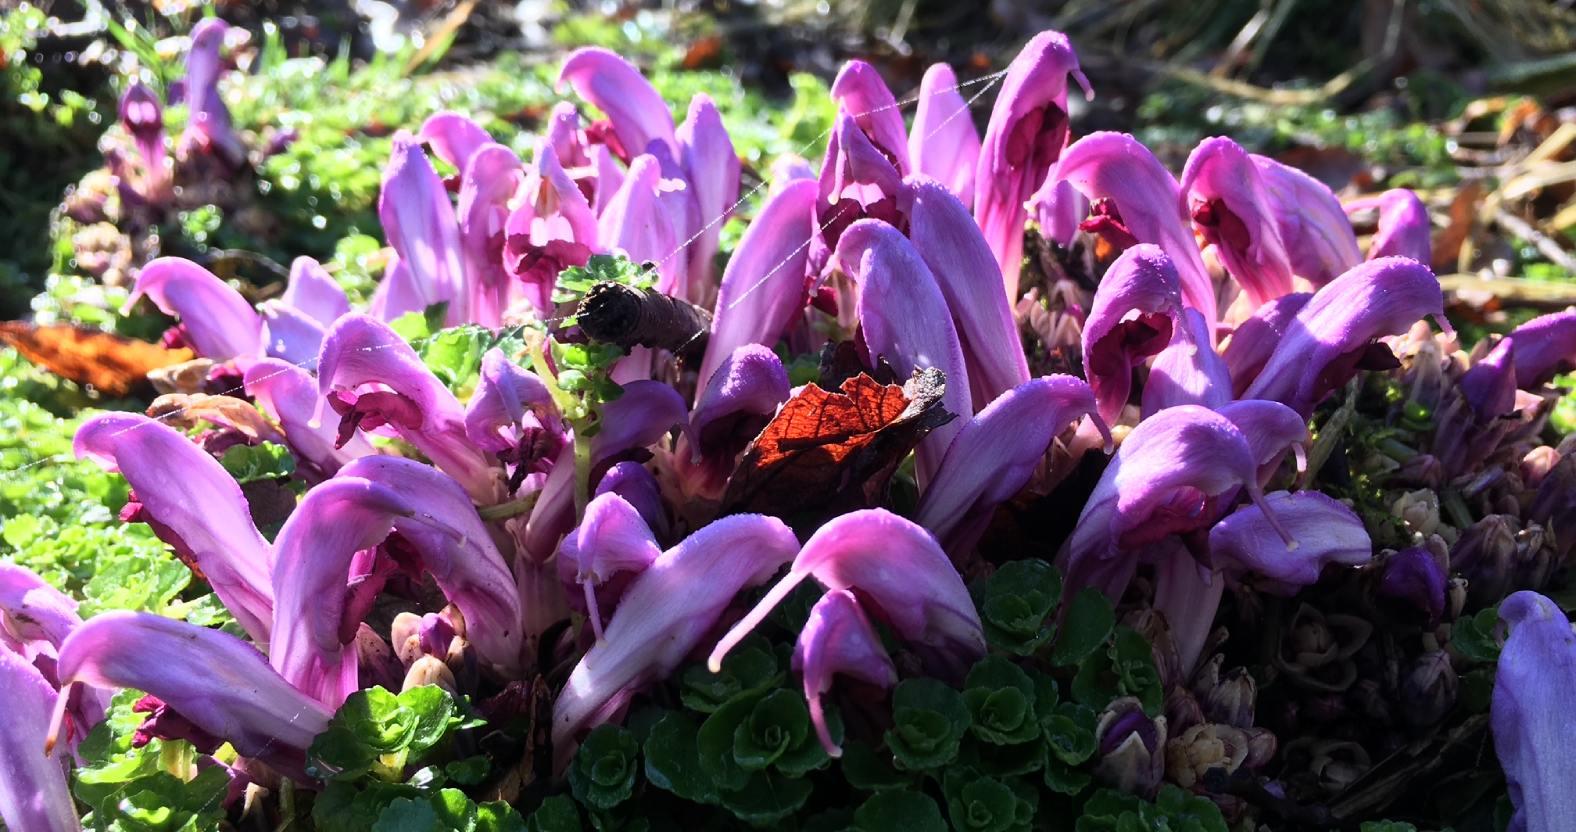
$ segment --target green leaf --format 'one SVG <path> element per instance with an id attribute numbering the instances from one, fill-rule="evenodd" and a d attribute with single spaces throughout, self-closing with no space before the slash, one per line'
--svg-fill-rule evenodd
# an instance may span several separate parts
<path id="1" fill-rule="evenodd" d="M 1171 784 L 1165 784 L 1161 788 L 1154 803 L 1149 803 L 1131 795 L 1109 789 L 1098 790 L 1085 803 L 1082 814 L 1075 824 L 1076 832 L 1226 832 L 1227 826 L 1219 808 L 1207 798 L 1189 793 Z"/>
<path id="2" fill-rule="evenodd" d="M 270 443 L 255 445 L 235 445 L 226 450 L 220 460 L 224 468 L 241 484 L 266 479 L 276 479 L 288 477 L 295 471 L 295 459 L 287 447 Z"/>
<path id="3" fill-rule="evenodd" d="M 577 751 L 569 770 L 569 784 L 576 799 L 587 806 L 597 809 L 611 809 L 629 798 L 632 794 L 639 770 L 638 760 L 639 746 L 632 733 L 619 726 L 606 724 L 593 729 Z"/>
<path id="4" fill-rule="evenodd" d="M 1034 684 L 1029 675 L 1010 660 L 997 656 L 989 656 L 974 665 L 966 677 L 963 698 L 968 707 L 972 722 L 970 730 L 982 740 L 999 745 L 1008 745 L 1026 742 L 1036 737 L 1040 729 L 1036 711 L 1036 700 Z"/>
<path id="5" fill-rule="evenodd" d="M 782 683 L 784 676 L 769 643 L 763 637 L 751 635 L 724 659 L 721 672 L 713 673 L 703 665 L 691 665 L 680 675 L 680 698 L 687 708 L 703 713 L 712 713 L 734 698 L 759 694 Z"/>
<path id="6" fill-rule="evenodd" d="M 376 753 L 385 754 L 405 750 L 417 738 L 417 716 L 404 706 L 399 697 L 379 686 L 351 693 L 332 720 L 347 727 L 362 744 Z"/>
<path id="7" fill-rule="evenodd" d="M 956 757 L 961 739 L 968 730 L 971 722 L 968 707 L 959 692 L 936 680 L 927 678 L 917 678 L 902 681 L 893 692 L 893 727 L 885 733 L 886 742 L 894 754 L 898 767 L 907 770 L 925 770 L 945 765 Z"/>
<path id="8" fill-rule="evenodd" d="M 735 728 L 733 753 L 736 762 L 747 771 L 758 771 L 777 761 L 784 753 L 799 746 L 811 738 L 808 708 L 801 694 L 784 689 L 776 689 L 760 700 L 747 718 Z"/>
<path id="9" fill-rule="evenodd" d="M 1092 778 L 1088 772 L 1068 765 L 1054 756 L 1048 756 L 1042 774 L 1042 781 L 1047 788 L 1056 793 L 1071 796 L 1079 794 L 1091 784 Z"/>
<path id="10" fill-rule="evenodd" d="M 494 801 L 476 805 L 476 823 L 475 832 L 525 832 L 526 828 L 525 821 L 513 807 L 502 801 Z"/>
<path id="11" fill-rule="evenodd" d="M 1053 714 L 1043 721 L 1042 726 L 1048 750 L 1060 761 L 1070 766 L 1077 766 L 1088 760 L 1097 748 L 1096 728 L 1098 716 L 1094 710 L 1084 705 L 1075 703 L 1060 703 Z"/>
<path id="12" fill-rule="evenodd" d="M 948 771 L 943 783 L 943 790 L 946 796 L 948 815 L 954 828 L 966 832 L 1006 832 L 1010 830 L 1026 830 L 1033 819 L 1038 800 L 1037 794 L 1032 788 L 979 775 L 966 769 L 955 768 Z"/>
<path id="13" fill-rule="evenodd" d="M 890 752 L 880 751 L 866 742 L 851 741 L 844 744 L 840 765 L 844 777 L 853 788 L 863 791 L 881 791 L 906 787 L 912 785 L 915 779 L 913 775 L 900 771 L 896 768 Z"/>
<path id="14" fill-rule="evenodd" d="M 1488 664 L 1497 663 L 1501 647 L 1495 634 L 1499 618 L 1497 605 L 1482 610 L 1472 616 L 1463 616 L 1453 624 L 1450 645 L 1460 655 L 1470 661 Z"/>
<path id="15" fill-rule="evenodd" d="M 946 832 L 947 826 L 935 801 L 923 793 L 909 790 L 893 790 L 879 793 L 868 798 L 855 812 L 853 828 L 862 832 L 888 832 L 893 829 L 905 832 Z"/>
<path id="16" fill-rule="evenodd" d="M 1029 655 L 1052 639 L 1056 629 L 1048 620 L 1061 596 L 1062 584 L 1060 573 L 1043 560 L 1031 559 L 1010 562 L 999 568 L 991 577 L 975 584 L 972 590 L 989 643 L 998 649 L 1017 655 Z"/>
<path id="17" fill-rule="evenodd" d="M 644 744 L 646 778 L 654 785 L 687 800 L 707 804 L 717 802 L 717 788 L 702 767 L 699 758 L 698 738 L 699 726 L 682 712 L 670 711 L 656 722 Z"/>
<path id="18" fill-rule="evenodd" d="M 385 807 L 372 827 L 372 832 L 430 832 L 445 828 L 440 826 L 437 812 L 429 800 L 413 798 L 396 798 Z"/>
<path id="19" fill-rule="evenodd" d="M 465 721 L 458 714 L 458 708 L 452 694 L 437 685 L 423 685 L 404 690 L 397 698 L 400 705 L 413 716 L 412 729 L 409 747 L 414 753 L 420 753 L 434 747 L 443 740 L 449 731 L 460 726 Z"/>
<path id="20" fill-rule="evenodd" d="M 721 794 L 722 805 L 742 821 L 754 825 L 762 825 L 776 823 L 802 808 L 814 790 L 809 780 L 788 777 L 771 771 L 753 772 L 742 789 L 726 791 Z"/>
<path id="21" fill-rule="evenodd" d="M 1038 738 L 1014 745 L 995 745 L 972 737 L 965 738 L 956 764 L 970 768 L 988 776 L 1001 778 L 1032 773 L 1044 766 L 1047 755 L 1044 741 Z"/>
<path id="22" fill-rule="evenodd" d="M 701 726 L 697 736 L 698 759 L 707 776 L 713 779 L 720 790 L 734 790 L 743 788 L 749 779 L 749 773 L 739 765 L 734 756 L 734 736 L 737 729 L 750 716 L 759 697 L 740 697 L 730 701 L 708 717 Z"/>
<path id="23" fill-rule="evenodd" d="M 564 795 L 557 795 L 546 798 L 525 822 L 525 832 L 581 832 L 584 828 L 579 811 L 574 801 Z"/>
<path id="24" fill-rule="evenodd" d="M 1078 665 L 1098 650 L 1110 634 L 1115 622 L 1114 608 L 1101 592 L 1086 587 L 1074 597 L 1069 605 L 1058 639 L 1052 650 L 1051 659 L 1053 664 L 1065 667 Z"/>
<path id="25" fill-rule="evenodd" d="M 443 768 L 444 774 L 452 781 L 461 785 L 470 786 L 477 785 L 485 781 L 491 770 L 492 763 L 485 755 L 477 755 L 460 760 L 448 763 Z"/>

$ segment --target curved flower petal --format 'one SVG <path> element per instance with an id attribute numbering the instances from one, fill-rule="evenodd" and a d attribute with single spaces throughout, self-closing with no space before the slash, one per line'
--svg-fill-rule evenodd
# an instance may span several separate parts
<path id="1" fill-rule="evenodd" d="M 1279 402 L 1249 399 L 1227 402 L 1213 409 L 1230 420 L 1242 433 L 1259 465 L 1259 483 L 1264 485 L 1272 477 L 1288 449 L 1294 449 L 1297 455 L 1299 472 L 1305 469 L 1304 449 L 1310 438 L 1307 422 L 1295 411 Z"/>
<path id="2" fill-rule="evenodd" d="M 565 59 L 555 85 L 561 91 L 567 83 L 581 97 L 606 113 L 623 152 L 617 154 L 626 159 L 644 152 L 653 141 L 664 142 L 672 151 L 677 151 L 674 125 L 671 113 L 660 95 L 632 64 L 609 50 L 597 47 L 584 47 L 571 52 Z"/>
<path id="3" fill-rule="evenodd" d="M 1460 390 L 1480 422 L 1486 422 L 1512 412 L 1517 398 L 1518 379 L 1514 357 L 1516 342 L 1514 337 L 1507 336 L 1501 339 L 1489 353 L 1475 362 L 1460 378 L 1458 384 Z"/>
<path id="4" fill-rule="evenodd" d="M 466 322 L 465 310 L 459 308 L 465 275 L 461 252 L 458 224 L 446 188 L 414 137 L 406 131 L 398 131 L 394 137 L 389 159 L 384 168 L 378 207 L 379 218 L 388 242 L 398 255 L 418 294 L 422 309 L 443 302 L 450 302 L 447 321 L 451 325 Z"/>
<path id="5" fill-rule="evenodd" d="M 332 712 L 282 678 L 253 646 L 226 633 L 151 614 L 119 611 L 99 614 L 75 630 L 62 647 L 58 669 L 62 685 L 81 683 L 100 688 L 132 688 L 156 696 L 203 730 L 232 744 L 241 755 L 265 760 L 307 749 L 315 737 L 326 729 Z"/>
<path id="6" fill-rule="evenodd" d="M 553 744 L 560 754 L 571 752 L 573 736 L 609 718 L 609 710 L 641 686 L 666 678 L 703 639 L 740 590 L 761 584 L 792 559 L 799 546 L 791 530 L 777 518 L 749 514 L 724 517 L 710 523 L 658 557 L 632 584 L 606 627 L 605 638 L 584 654 L 554 705 Z"/>
<path id="7" fill-rule="evenodd" d="M 1265 366 L 1245 392 L 1244 397 L 1281 401 L 1307 417 L 1330 391 L 1343 385 L 1370 356 L 1369 349 L 1379 336 L 1403 334 L 1424 315 L 1431 315 L 1444 326 L 1442 293 L 1437 279 L 1425 265 L 1405 258 L 1389 257 L 1361 263 L 1317 292 L 1295 316 Z"/>
<path id="8" fill-rule="evenodd" d="M 336 431 L 332 426 L 321 424 L 314 427 L 312 421 L 318 410 L 319 395 L 315 380 L 311 374 L 300 367 L 278 359 L 262 359 L 248 368 L 243 378 L 244 389 L 247 395 L 255 399 L 269 416 L 279 423 L 293 452 L 319 469 L 324 476 L 331 476 L 344 464 L 355 458 L 376 452 L 361 435 L 352 436 L 343 446 L 336 447 Z"/>
<path id="9" fill-rule="evenodd" d="M 328 272 L 314 258 L 301 256 L 292 261 L 287 287 L 279 299 L 285 304 L 312 318 L 324 327 L 332 326 L 340 317 L 350 313 L 350 303 L 344 291 Z"/>
<path id="10" fill-rule="evenodd" d="M 1028 380 L 1029 372 L 1017 326 L 1001 285 L 1000 272 L 986 242 L 963 203 L 943 186 L 919 176 L 907 181 L 910 206 L 910 239 L 935 278 L 950 310 L 968 369 L 973 405 L 983 407 L 1003 393 Z"/>
<path id="11" fill-rule="evenodd" d="M 485 145 L 492 142 L 491 136 L 471 118 L 451 111 L 443 111 L 429 116 L 420 127 L 418 138 L 429 145 L 438 157 L 460 172 L 465 170 L 473 154 Z"/>
<path id="12" fill-rule="evenodd" d="M 462 171 L 458 200 L 459 242 L 465 270 L 463 289 L 466 295 L 467 321 L 490 327 L 498 327 L 508 304 L 511 287 L 510 277 L 504 268 L 503 247 L 510 210 L 508 204 L 522 184 L 523 166 L 517 155 L 505 146 L 490 142 L 475 149 Z"/>
<path id="13" fill-rule="evenodd" d="M 108 413 L 88 419 L 77 431 L 72 445 L 77 458 L 90 457 L 106 470 L 117 470 L 126 478 L 141 505 L 140 516 L 187 562 L 203 575 L 243 629 L 259 643 L 267 643 L 275 603 L 270 576 L 273 559 L 270 548 L 257 531 L 241 488 L 220 463 L 174 429 L 147 417 L 130 413 Z"/>
<path id="14" fill-rule="evenodd" d="M 1084 382 L 1070 376 L 1054 375 L 1029 380 L 998 397 L 958 432 L 935 477 L 922 494 L 916 513 L 916 522 L 928 529 L 955 559 L 965 553 L 982 534 L 996 507 L 1017 493 L 1027 483 L 1055 437 L 1081 416 L 1089 414 L 1110 442 L 1108 430 L 1096 412 L 1094 394 Z"/>
<path id="15" fill-rule="evenodd" d="M 1370 199 L 1359 200 L 1345 205 L 1345 211 L 1349 214 L 1375 208 L 1379 211 L 1376 231 L 1369 247 L 1366 259 L 1372 260 L 1380 257 L 1395 256 L 1406 257 L 1425 264 L 1432 263 L 1431 221 L 1426 207 L 1411 189 L 1390 189 Z"/>
<path id="16" fill-rule="evenodd" d="M 561 423 L 559 412 L 547 386 L 537 375 L 522 368 L 508 359 L 501 349 L 494 347 L 483 356 L 477 387 L 467 407 L 464 419 L 466 435 L 477 446 L 492 452 L 506 451 L 518 441 L 509 433 L 520 426 L 522 420 L 528 412 L 535 414 L 543 426 L 557 428 Z"/>
<path id="17" fill-rule="evenodd" d="M 1316 287 L 1322 286 L 1362 261 L 1355 234 L 1340 203 L 1328 186 L 1306 173 L 1263 156 L 1251 154 L 1252 161 L 1257 166 L 1294 273 L 1307 279 Z"/>
<path id="18" fill-rule="evenodd" d="M 1045 237 L 1066 249 L 1071 246 L 1082 222 L 1090 213 L 1089 201 L 1068 181 L 1053 175 L 1047 178 L 1040 188 L 1029 200 L 1029 209 Z"/>
<path id="19" fill-rule="evenodd" d="M 616 493 L 603 493 L 591 500 L 579 525 L 559 545 L 558 575 L 568 584 L 579 584 L 583 589 L 585 609 L 597 640 L 604 638 L 601 588 L 618 574 L 639 575 L 662 553 L 653 533 L 636 508 Z M 609 607 L 617 599 L 608 596 Z"/>
<path id="20" fill-rule="evenodd" d="M 1217 409 L 1231 401 L 1231 378 L 1225 363 L 1210 345 L 1210 326 L 1195 309 L 1182 309 L 1182 325 L 1175 328 L 1171 343 L 1156 356 L 1143 390 L 1142 411 L 1147 416 L 1166 408 L 1184 404 L 1195 404 Z"/>
<path id="21" fill-rule="evenodd" d="M 928 433 L 918 446 L 917 477 L 922 489 L 933 477 L 954 437 L 973 413 L 968 371 L 946 301 L 930 269 L 910 242 L 897 229 L 880 221 L 863 221 L 848 229 L 837 251 L 838 259 L 859 285 L 859 319 L 872 361 L 884 356 L 902 378 L 910 376 L 918 369 L 934 367 L 945 373 L 944 407 L 959 418 Z"/>
<path id="22" fill-rule="evenodd" d="M 359 477 L 388 490 L 413 511 L 393 518 L 393 529 L 415 548 L 425 569 L 445 595 L 464 617 L 467 636 L 480 658 L 503 675 L 518 672 L 521 648 L 522 612 L 512 573 L 494 544 L 488 530 L 465 491 L 451 478 L 431 467 L 411 460 L 386 455 L 365 457 L 344 467 L 339 478 Z"/>
<path id="23" fill-rule="evenodd" d="M 1576 707 L 1576 635 L 1564 613 L 1552 600 L 1527 590 L 1512 594 L 1499 607 L 1500 618 L 1511 630 L 1499 658 L 1491 703 L 1491 725 L 1496 754 L 1505 773 L 1514 812 L 1509 829 L 1531 832 L 1554 832 L 1568 827 L 1571 818 L 1576 816 L 1576 792 L 1570 788 L 1571 755 L 1576 746 L 1576 722 L 1569 717 Z"/>
<path id="24" fill-rule="evenodd" d="M 45 754 L 51 717 L 60 697 L 52 685 L 25 659 L 0 647 L 0 698 L 5 702 L 7 726 L 0 734 L 0 819 L 8 829 L 29 832 L 75 832 L 80 829 L 78 814 L 67 784 L 63 750 Z"/>
<path id="25" fill-rule="evenodd" d="M 772 346 L 794 315 L 805 304 L 805 283 L 809 242 L 814 229 L 812 222 L 817 187 L 814 181 L 800 179 L 791 182 L 769 198 L 745 232 L 728 263 L 719 288 L 711 333 L 697 379 L 697 390 L 705 390 L 717 367 L 741 345 L 756 343 Z"/>
<path id="26" fill-rule="evenodd" d="M 671 257 L 682 241 L 675 232 L 673 220 L 662 204 L 660 191 L 663 179 L 660 160 L 651 154 L 641 154 L 633 160 L 620 187 L 598 219 L 598 236 L 608 250 L 621 250 L 632 260 L 657 262 L 659 274 L 658 290 L 666 294 L 680 295 L 688 288 L 680 281 L 687 271 L 687 264 L 680 264 L 677 257 Z"/>
<path id="27" fill-rule="evenodd" d="M 975 176 L 974 214 L 1003 274 L 1007 298 L 1017 300 L 1027 200 L 1036 192 L 1067 145 L 1070 129 L 1067 110 L 1068 75 L 1078 82 L 1087 97 L 1094 95 L 1066 36 L 1059 32 L 1043 31 L 1031 39 L 1009 65 L 1003 85 L 997 97 L 981 145 Z"/>
<path id="28" fill-rule="evenodd" d="M 880 219 L 896 226 L 904 226 L 898 203 L 903 190 L 902 176 L 895 165 L 862 131 L 853 116 L 840 109 L 819 173 L 809 268 L 818 275 L 823 271 L 846 229 L 861 219 Z"/>
<path id="29" fill-rule="evenodd" d="M 598 224 L 590 203 L 563 166 L 561 157 L 549 141 L 538 142 L 533 164 L 526 169 L 517 204 L 504 225 L 504 265 L 519 282 L 525 296 L 542 316 L 550 315 L 553 308 L 552 293 L 559 273 L 565 268 L 584 265 L 598 243 Z M 599 192 L 609 183 L 599 182 Z"/>
<path id="30" fill-rule="evenodd" d="M 703 93 L 692 97 L 685 121 L 678 127 L 677 134 L 681 161 L 688 180 L 693 186 L 695 199 L 703 226 L 695 233 L 699 235 L 691 244 L 692 253 L 690 271 L 701 280 L 709 283 L 713 273 L 713 265 L 722 229 L 738 199 L 741 165 L 720 114 L 711 98 Z"/>
<path id="31" fill-rule="evenodd" d="M 219 92 L 218 81 L 222 67 L 220 53 L 230 26 L 218 18 L 210 17 L 201 21 L 192 29 L 184 82 L 188 115 L 186 127 L 181 138 L 181 152 L 184 157 L 196 148 L 215 153 L 233 168 L 238 168 L 246 162 L 246 148 L 233 129 L 230 115 Z"/>
<path id="32" fill-rule="evenodd" d="M 354 640 L 360 621 L 345 614 L 353 606 L 346 602 L 352 559 L 359 551 L 374 548 L 390 534 L 395 518 L 413 515 L 415 508 L 393 489 L 364 479 L 340 475 L 311 489 L 280 530 L 276 543 L 277 558 L 272 578 L 276 599 L 269 663 L 290 684 L 330 708 L 336 708 L 359 687 L 356 649 L 344 649 Z"/>
<path id="33" fill-rule="evenodd" d="M 1516 342 L 1514 361 L 1518 386 L 1522 389 L 1533 389 L 1545 383 L 1557 373 L 1576 367 L 1576 310 L 1567 310 L 1538 317 L 1516 328 L 1509 337 Z"/>
<path id="34" fill-rule="evenodd" d="M 949 64 L 937 63 L 930 66 L 922 78 L 913 125 L 908 138 L 908 153 L 914 171 L 938 181 L 967 206 L 973 203 L 974 180 L 981 144 L 980 136 L 958 87 L 956 75 Z"/>
<path id="35" fill-rule="evenodd" d="M 319 360 L 318 390 L 321 397 L 336 396 L 333 400 L 343 407 L 339 434 L 342 440 L 351 436 L 358 426 L 388 425 L 462 485 L 481 505 L 496 502 L 501 490 L 501 472 L 466 436 L 464 410 L 451 392 L 433 375 L 413 349 L 387 325 L 363 314 L 343 317 L 327 334 Z"/>
<path id="36" fill-rule="evenodd" d="M 627 450 L 643 448 L 653 444 L 675 427 L 684 424 L 687 411 L 683 398 L 671 387 L 659 381 L 641 380 L 624 385 L 622 393 L 603 407 L 601 429 L 591 441 L 591 463 L 595 466 Z"/>
<path id="37" fill-rule="evenodd" d="M 125 314 L 145 294 L 164 313 L 180 319 L 187 338 L 199 355 L 218 361 L 253 358 L 263 353 L 262 320 L 239 292 L 204 268 L 192 261 L 176 257 L 161 257 L 150 262 L 141 269 L 121 314 Z"/>
<path id="38" fill-rule="evenodd" d="M 1159 246 L 1141 243 L 1126 250 L 1114 261 L 1099 284 L 1082 331 L 1082 364 L 1099 404 L 1100 415 L 1108 424 L 1117 421 L 1130 396 L 1133 369 L 1147 357 L 1160 353 L 1172 340 L 1182 308 L 1180 282 L 1174 264 Z"/>
<path id="39" fill-rule="evenodd" d="M 890 624 L 895 633 L 916 648 L 933 672 L 945 676 L 959 675 L 985 653 L 986 645 L 981 624 L 962 578 L 931 535 L 917 524 L 882 509 L 868 509 L 841 515 L 821 526 L 803 546 L 788 573 L 719 642 L 707 662 L 713 672 L 720 670 L 722 659 L 804 580 L 811 577 L 830 590 L 853 590 L 880 620 Z"/>
<path id="40" fill-rule="evenodd" d="M 690 417 L 689 433 L 699 454 L 728 456 L 728 463 L 765 425 L 781 403 L 787 400 L 790 392 L 789 380 L 780 358 L 771 350 L 758 344 L 747 344 L 736 349 L 711 378 Z"/>
<path id="41" fill-rule="evenodd" d="M 77 613 L 77 602 L 53 587 L 31 570 L 17 564 L 0 563 L 0 653 L 9 639 L 22 644 L 31 642 L 44 644 L 57 649 L 65 638 L 82 620 Z"/>
<path id="42" fill-rule="evenodd" d="M 1234 394 L 1240 396 L 1257 377 L 1277 347 L 1294 318 L 1312 297 L 1312 293 L 1294 293 L 1279 297 L 1256 310 L 1253 315 L 1238 325 L 1220 352 L 1231 374 Z"/>
<path id="43" fill-rule="evenodd" d="M 1216 567 L 1228 573 L 1249 573 L 1273 580 L 1276 590 L 1288 594 L 1316 582 L 1327 564 L 1355 566 L 1369 562 L 1373 553 L 1373 544 L 1359 516 L 1345 504 L 1316 491 L 1285 492 L 1279 491 L 1266 494 L 1261 504 L 1242 507 L 1215 525 L 1209 532 L 1210 555 Z M 1289 532 L 1298 545 L 1289 547 L 1266 515 L 1264 505 L 1273 510 L 1275 521 Z"/>
<path id="44" fill-rule="evenodd" d="M 594 496 L 606 493 L 615 493 L 637 509 L 643 519 L 659 540 L 666 539 L 668 530 L 667 510 L 662 498 L 661 486 L 649 469 L 633 460 L 613 464 L 596 485 Z"/>
<path id="45" fill-rule="evenodd" d="M 271 358 L 281 359 L 292 364 L 309 368 L 314 368 L 324 333 L 324 326 L 316 319 L 297 309 L 277 300 L 268 300 L 259 305 L 258 311 L 264 322 L 263 338 L 266 355 Z"/>
<path id="46" fill-rule="evenodd" d="M 1203 140 L 1190 154 L 1181 177 L 1182 207 L 1205 240 L 1214 245 L 1227 272 L 1239 283 L 1253 308 L 1292 291 L 1292 267 L 1280 235 L 1259 171 L 1242 147 L 1227 137 L 1214 137 Z"/>
<path id="47" fill-rule="evenodd" d="M 849 60 L 842 67 L 831 85 L 830 94 L 842 112 L 847 112 L 868 139 L 891 163 L 901 175 L 907 174 L 911 168 L 901 109 L 890 89 L 873 66 L 863 60 Z"/>
<path id="48" fill-rule="evenodd" d="M 385 268 L 384 276 L 374 291 L 366 310 L 367 314 L 384 321 L 392 321 L 410 312 L 422 312 L 426 309 L 421 288 L 417 286 L 411 270 L 402 262 L 397 254 L 392 254 Z"/>
<path id="49" fill-rule="evenodd" d="M 1201 259 L 1192 232 L 1184 224 L 1178 206 L 1181 201 L 1179 184 L 1144 145 L 1128 134 L 1097 131 L 1068 146 L 1056 168 L 1056 176 L 1067 181 L 1103 212 L 1104 221 L 1119 224 L 1121 229 L 1136 242 L 1157 244 L 1174 263 L 1185 305 L 1198 310 L 1207 322 L 1217 320 L 1216 291 Z"/>
<path id="50" fill-rule="evenodd" d="M 802 682 L 812 721 L 823 748 L 830 757 L 840 757 L 843 751 L 833 740 L 826 723 L 822 698 L 832 687 L 834 676 L 841 674 L 888 690 L 897 684 L 896 669 L 854 594 L 846 590 L 827 592 L 814 606 L 796 644 L 792 660 L 793 669 L 802 672 Z"/>
<path id="51" fill-rule="evenodd" d="M 147 179 L 143 189 L 143 197 L 152 199 L 156 195 L 162 195 L 170 180 L 170 169 L 166 147 L 162 108 L 157 94 L 142 82 L 136 81 L 127 88 L 119 103 L 119 117 L 123 126 L 131 136 L 141 158 Z"/>

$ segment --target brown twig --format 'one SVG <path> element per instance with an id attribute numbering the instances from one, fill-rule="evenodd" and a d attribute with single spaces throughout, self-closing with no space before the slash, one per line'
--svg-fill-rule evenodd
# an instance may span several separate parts
<path id="1" fill-rule="evenodd" d="M 700 307 L 651 289 L 638 289 L 621 283 L 603 282 L 593 285 L 581 301 L 576 316 L 577 325 L 590 339 L 627 348 L 642 346 L 669 351 L 686 364 L 696 361 L 704 354 L 711 322 L 711 315 Z"/>

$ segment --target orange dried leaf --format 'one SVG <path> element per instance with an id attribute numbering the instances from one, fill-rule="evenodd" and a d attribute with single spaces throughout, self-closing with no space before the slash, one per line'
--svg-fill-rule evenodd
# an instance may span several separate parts
<path id="1" fill-rule="evenodd" d="M 12 347 L 31 362 L 58 376 L 82 385 L 90 385 L 110 397 L 127 396 L 145 384 L 148 372 L 192 359 L 194 355 L 191 350 L 183 348 L 173 349 L 92 329 L 63 324 L 40 326 L 18 321 L 0 322 L 0 342 Z"/>

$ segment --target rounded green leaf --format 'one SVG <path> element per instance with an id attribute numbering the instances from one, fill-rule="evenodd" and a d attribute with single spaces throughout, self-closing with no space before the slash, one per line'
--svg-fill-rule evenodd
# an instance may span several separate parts
<path id="1" fill-rule="evenodd" d="M 575 798 L 585 805 L 597 809 L 610 809 L 632 796 L 638 770 L 638 744 L 632 733 L 621 727 L 612 725 L 603 725 L 592 730 L 577 751 L 569 770 L 569 782 Z"/>
<path id="2" fill-rule="evenodd" d="M 1093 588 L 1086 588 L 1078 593 L 1069 604 L 1056 643 L 1052 649 L 1051 658 L 1052 663 L 1063 667 L 1078 665 L 1100 648 L 1110 634 L 1115 622 L 1114 608 L 1105 596 Z"/>
<path id="3" fill-rule="evenodd" d="M 893 727 L 885 733 L 885 738 L 896 759 L 898 767 L 905 770 L 921 770 L 939 767 L 953 760 L 957 755 L 960 741 L 969 728 L 971 721 L 968 708 L 959 692 L 934 679 L 917 678 L 903 681 L 895 688 L 893 696 Z"/>
<path id="4" fill-rule="evenodd" d="M 893 790 L 879 793 L 866 800 L 855 813 L 853 829 L 863 832 L 888 832 L 895 829 L 904 832 L 946 832 L 947 826 L 935 801 L 923 793 L 909 790 Z"/>

